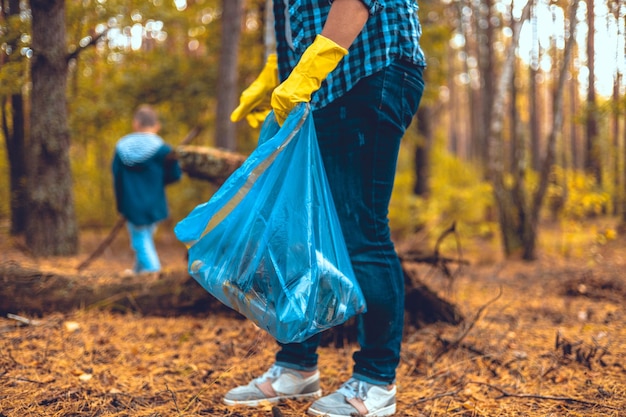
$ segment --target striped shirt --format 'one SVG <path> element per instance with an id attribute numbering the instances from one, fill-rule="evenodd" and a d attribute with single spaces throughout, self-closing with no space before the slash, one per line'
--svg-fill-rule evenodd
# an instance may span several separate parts
<path id="1" fill-rule="evenodd" d="M 369 18 L 364 28 L 349 49 L 349 52 L 322 84 L 321 88 L 313 95 L 311 102 L 312 108 L 322 108 L 348 91 L 361 79 L 377 72 L 390 65 L 395 60 L 400 59 L 425 67 L 425 57 L 419 43 L 422 30 L 417 14 L 418 7 L 417 0 L 361 0 L 369 10 Z M 321 32 L 333 0 L 273 0 L 277 50 L 280 80 L 285 80 L 306 49 L 314 40 L 315 36 Z"/>

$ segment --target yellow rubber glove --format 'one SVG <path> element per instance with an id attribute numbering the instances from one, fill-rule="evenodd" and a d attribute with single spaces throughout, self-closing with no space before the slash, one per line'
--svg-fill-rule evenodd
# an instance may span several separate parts
<path id="1" fill-rule="evenodd" d="M 258 127 L 260 118 L 266 116 L 269 110 L 265 109 L 258 112 L 253 111 L 267 99 L 269 95 L 279 83 L 278 74 L 277 58 L 276 54 L 270 54 L 264 67 L 255 81 L 246 89 L 242 93 L 240 97 L 240 102 L 238 106 L 232 113 L 230 118 L 232 122 L 237 122 L 246 117 L 249 124 L 253 127 Z"/>
<path id="2" fill-rule="evenodd" d="M 281 126 L 295 105 L 301 102 L 309 102 L 313 93 L 319 89 L 323 81 L 335 68 L 348 51 L 331 40 L 321 35 L 317 35 L 313 43 L 307 48 L 287 79 L 274 89 L 271 99 L 271 105 L 274 111 L 276 119 Z"/>
<path id="3" fill-rule="evenodd" d="M 266 108 L 255 110 L 246 115 L 246 119 L 250 127 L 257 128 L 263 124 L 266 118 L 270 111 L 269 104 Z"/>

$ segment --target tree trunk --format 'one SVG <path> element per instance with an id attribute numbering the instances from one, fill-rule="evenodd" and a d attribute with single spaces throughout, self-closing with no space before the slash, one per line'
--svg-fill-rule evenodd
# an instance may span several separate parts
<path id="1" fill-rule="evenodd" d="M 519 117 L 517 105 L 518 93 L 516 85 L 517 71 L 517 66 L 515 66 L 513 72 L 509 88 L 510 94 L 510 101 L 509 105 L 510 117 L 509 129 L 510 143 L 509 156 L 510 154 L 509 166 L 512 171 L 515 172 L 519 158 L 523 157 L 524 153 L 520 151 L 524 148 L 520 146 L 520 135 L 518 134 L 519 122 Z"/>
<path id="2" fill-rule="evenodd" d="M 26 207 L 25 184 L 27 175 L 26 168 L 25 121 L 23 99 L 21 91 L 22 85 L 17 85 L 10 98 L 10 110 L 7 110 L 6 103 L 2 101 L 2 128 L 5 139 L 9 166 L 10 208 L 10 235 L 17 235 L 26 231 Z M 7 8 L 3 10 L 5 17 L 18 16 L 20 12 L 19 0 L 9 0 Z M 19 49 L 16 44 L 17 38 L 14 38 L 10 49 L 14 55 L 19 55 Z M 11 120 L 10 127 L 8 120 L 9 112 Z"/>
<path id="3" fill-rule="evenodd" d="M 237 103 L 237 87 L 239 44 L 241 30 L 242 0 L 222 0 L 222 19 L 221 48 L 218 72 L 217 97 L 215 140 L 215 146 L 228 150 L 236 150 L 236 124 L 231 122 L 230 115 Z"/>
<path id="4" fill-rule="evenodd" d="M 626 118 L 624 118 L 623 141 L 622 140 L 623 146 L 623 152 L 622 156 L 623 158 L 624 164 L 622 172 L 622 184 L 626 184 Z M 625 197 L 622 202 L 621 225 L 622 229 L 626 230 L 626 192 Z M 626 57 L 626 30 L 625 30 L 623 34 L 624 38 L 624 53 Z M 623 26 L 626 29 L 626 14 L 623 18 L 624 19 Z"/>
<path id="5" fill-rule="evenodd" d="M 620 110 L 620 88 L 622 81 L 623 74 L 616 70 L 614 76 L 614 80 L 612 100 L 612 136 L 613 152 L 611 152 L 614 162 L 614 170 L 613 175 L 616 192 L 614 194 L 614 200 L 615 214 L 619 216 L 623 216 L 624 203 L 626 187 L 621 171 L 623 168 L 623 163 L 621 150 L 620 139 L 620 119 L 624 112 Z M 615 1 L 610 3 L 613 17 L 617 27 L 616 36 L 619 37 L 621 30 L 619 30 L 621 1 Z M 615 62 L 619 62 L 620 56 L 620 52 L 616 50 Z"/>
<path id="6" fill-rule="evenodd" d="M 447 103 L 449 122 L 448 139 L 447 148 L 450 153 L 459 158 L 461 158 L 458 130 L 461 123 L 457 111 L 458 106 L 457 89 L 455 78 L 457 74 L 456 64 L 456 51 L 448 42 L 447 49 L 448 52 L 447 57 L 449 65 L 448 69 L 447 80 L 449 95 Z"/>
<path id="7" fill-rule="evenodd" d="M 620 74 L 617 70 L 614 79 L 612 102 L 612 117 L 611 142 L 612 150 L 611 154 L 613 163 L 613 171 L 612 176 L 615 187 L 615 191 L 613 196 L 615 215 L 622 215 L 622 202 L 624 198 L 624 183 L 620 171 L 620 162 L 621 158 L 620 147 L 620 110 L 619 112 L 620 104 L 620 99 L 619 92 L 621 80 Z"/>
<path id="8" fill-rule="evenodd" d="M 531 167 L 535 170 L 539 170 L 540 122 L 539 118 L 537 82 L 539 63 L 539 49 L 536 7 L 533 0 L 533 9 L 531 25 L 532 29 L 532 42 L 531 57 L 529 79 L 529 99 L 528 99 L 530 119 L 530 143 Z"/>
<path id="9" fill-rule="evenodd" d="M 483 135 L 481 143 L 482 151 L 481 160 L 486 163 L 489 157 L 488 142 L 488 128 L 491 124 L 492 110 L 495 92 L 495 84 L 494 31 L 492 20 L 493 4 L 493 0 L 483 0 L 478 10 L 481 12 L 479 16 L 482 20 L 478 27 L 485 27 L 479 37 L 480 63 L 482 109 L 482 116 Z M 484 14 L 481 10 L 484 9 Z"/>
<path id="10" fill-rule="evenodd" d="M 11 226 L 10 231 L 11 235 L 17 235 L 26 232 L 27 217 L 26 194 L 27 165 L 26 160 L 25 120 L 24 113 L 23 98 L 21 94 L 13 94 L 11 97 L 11 107 L 12 129 L 11 133 L 5 137 L 10 168 L 10 196 Z"/>
<path id="11" fill-rule="evenodd" d="M 265 0 L 264 9 L 263 7 L 264 17 L 264 31 L 263 38 L 265 53 L 265 60 L 269 54 L 275 52 L 276 48 L 276 41 L 275 26 L 273 8 L 273 0 Z"/>
<path id="12" fill-rule="evenodd" d="M 26 230 L 26 243 L 34 255 L 70 255 L 77 253 L 78 241 L 78 230 L 75 217 L 72 187 L 72 178 L 69 154 L 70 138 L 67 120 L 66 83 L 68 69 L 65 38 L 65 0 L 31 0 L 32 24 L 32 45 L 34 53 L 31 66 L 32 90 L 31 100 L 29 157 L 27 186 L 28 218 Z"/>
<path id="13" fill-rule="evenodd" d="M 504 179 L 503 148 L 502 139 L 503 121 L 505 109 L 506 93 L 510 85 L 514 70 L 515 62 L 515 51 L 517 47 L 522 23 L 527 20 L 530 12 L 530 2 L 524 8 L 520 22 L 512 22 L 513 35 L 511 40 L 497 85 L 493 102 L 492 113 L 490 120 L 488 140 L 489 156 L 488 172 L 494 189 L 494 195 L 499 211 L 499 221 L 505 254 L 508 258 L 520 252 L 523 246 L 521 232 L 527 206 L 522 202 L 518 201 L 511 189 L 506 186 Z"/>
<path id="14" fill-rule="evenodd" d="M 586 0 L 587 8 L 587 23 L 588 27 L 587 46 L 587 66 L 589 73 L 588 78 L 586 118 L 586 157 L 585 168 L 588 173 L 593 175 L 597 184 L 601 184 L 600 152 L 598 140 L 598 131 L 596 113 L 595 63 L 595 23 L 594 0 Z"/>
<path id="15" fill-rule="evenodd" d="M 578 101 L 578 90 L 577 75 L 573 64 L 571 64 L 570 68 L 572 75 L 569 83 L 570 107 L 570 137 L 571 159 L 571 165 L 574 170 L 582 169 L 583 165 L 578 137 L 578 126 L 576 120 L 576 116 L 579 108 Z"/>
<path id="16" fill-rule="evenodd" d="M 469 37 L 466 36 L 466 45 L 468 49 L 467 56 L 476 58 L 477 63 L 475 67 L 468 67 L 468 72 L 470 80 L 468 86 L 470 90 L 471 107 L 470 110 L 473 152 L 474 159 L 479 162 L 480 166 L 484 166 L 488 162 L 484 155 L 488 148 L 486 143 L 487 137 L 487 129 L 484 124 L 485 120 L 485 106 L 483 77 L 481 63 L 484 58 L 482 52 L 487 47 L 479 45 L 482 38 L 482 32 L 480 28 L 481 21 L 480 2 L 470 1 L 473 3 L 472 8 L 473 25 L 467 25 L 472 31 Z M 467 64 L 472 61 L 466 59 Z M 473 73 L 477 75 L 472 76 Z"/>
<path id="17" fill-rule="evenodd" d="M 575 0 L 571 4 L 570 20 L 570 35 L 567 41 L 564 52 L 563 61 L 560 66 L 559 73 L 553 99 L 553 120 L 552 127 L 547 142 L 547 150 L 545 158 L 542 164 L 539 181 L 539 185 L 533 198 L 532 205 L 532 209 L 528 221 L 532 222 L 531 229 L 531 235 L 525 236 L 524 247 L 524 259 L 535 259 L 535 250 L 537 237 L 536 233 L 539 215 L 545 194 L 548 186 L 550 174 L 555 160 L 557 136 L 561 131 L 563 123 L 563 94 L 565 87 L 565 82 L 575 40 L 575 33 L 577 22 L 576 15 L 579 2 Z"/>
<path id="18" fill-rule="evenodd" d="M 413 189 L 415 195 L 422 196 L 426 196 L 428 192 L 429 170 L 429 150 L 432 139 L 432 127 L 431 123 L 432 115 L 432 111 L 430 107 L 426 105 L 421 105 L 417 112 L 417 128 L 419 135 L 419 141 L 416 146 L 415 150 L 414 159 L 416 179 Z"/>

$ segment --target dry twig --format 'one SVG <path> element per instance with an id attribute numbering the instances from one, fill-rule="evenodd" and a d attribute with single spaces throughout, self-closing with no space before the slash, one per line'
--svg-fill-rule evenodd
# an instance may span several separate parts
<path id="1" fill-rule="evenodd" d="M 22 324 L 25 325 L 33 325 L 35 326 L 41 324 L 40 321 L 36 320 L 32 320 L 25 317 L 9 313 L 8 312 L 7 317 L 8 318 L 17 321 Z"/>
<path id="2" fill-rule="evenodd" d="M 482 306 L 478 310 L 475 315 L 473 320 L 465 327 L 459 336 L 454 340 L 450 341 L 440 338 L 440 342 L 442 342 L 442 346 L 439 352 L 434 356 L 433 362 L 437 361 L 440 358 L 445 354 L 451 350 L 459 346 L 460 344 L 473 328 L 478 321 L 482 314 L 486 309 L 489 306 L 495 302 L 501 297 L 503 292 L 501 286 L 497 295 Z"/>
<path id="3" fill-rule="evenodd" d="M 456 228 L 456 221 L 448 229 L 444 230 L 437 240 L 432 255 L 425 255 L 421 253 L 410 251 L 399 254 L 400 259 L 403 261 L 425 263 L 432 265 L 442 271 L 446 277 L 453 281 L 461 266 L 465 265 L 465 266 L 469 265 L 469 261 L 463 259 L 462 247 L 460 241 Z M 454 234 L 457 248 L 458 258 L 455 259 L 441 256 L 440 251 L 440 247 L 443 241 L 449 234 Z M 453 263 L 455 263 L 459 266 L 455 272 L 451 271 L 448 265 Z"/>
<path id="4" fill-rule="evenodd" d="M 177 413 L 179 416 L 182 415 L 177 403 L 177 399 L 175 393 L 171 390 L 167 384 L 165 384 L 166 390 L 166 391 L 170 393 L 171 396 L 176 409 Z"/>
<path id="5" fill-rule="evenodd" d="M 473 384 L 482 385 L 495 390 L 502 394 L 495 399 L 500 399 L 509 397 L 518 398 L 522 398 L 557 401 L 568 402 L 572 402 L 597 407 L 601 407 L 619 411 L 625 411 L 621 408 L 590 401 L 578 399 L 571 397 L 559 396 L 543 395 L 535 394 L 513 393 L 491 384 L 475 381 L 468 381 Z"/>
<path id="6" fill-rule="evenodd" d="M 410 407 L 414 407 L 418 404 L 430 401 L 433 401 L 442 398 L 453 396 L 459 393 L 463 389 L 458 389 L 456 390 L 443 393 L 437 394 L 433 396 L 421 398 L 413 402 L 410 406 Z"/>

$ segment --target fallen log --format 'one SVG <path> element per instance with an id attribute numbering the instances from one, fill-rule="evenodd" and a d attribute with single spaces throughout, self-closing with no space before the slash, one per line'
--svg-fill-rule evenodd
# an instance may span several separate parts
<path id="1" fill-rule="evenodd" d="M 219 186 L 244 162 L 247 156 L 237 153 L 210 147 L 186 145 L 188 146 L 176 146 L 175 151 L 176 156 L 181 166 L 181 168 L 189 177 L 208 181 Z"/>
<path id="2" fill-rule="evenodd" d="M 0 314 L 15 313 L 25 315 L 40 316 L 57 312 L 68 312 L 79 309 L 106 309 L 116 311 L 131 311 L 147 315 L 166 316 L 174 314 L 197 313 L 207 311 L 216 311 L 238 315 L 209 294 L 185 271 L 163 273 L 158 276 L 141 275 L 127 276 L 94 276 L 87 274 L 65 274 L 37 269 L 36 267 L 23 266 L 13 261 L 0 263 Z"/>
<path id="3" fill-rule="evenodd" d="M 217 312 L 243 317 L 233 310 L 225 306 L 206 291 L 185 271 L 174 271 L 153 276 L 146 275 L 122 276 L 95 276 L 87 274 L 63 274 L 58 272 L 44 271 L 31 266 L 23 266 L 14 261 L 0 263 L 0 314 L 5 315 L 9 313 L 39 316 L 56 312 L 69 312 L 77 309 L 90 308 L 105 309 L 117 311 L 131 311 L 147 315 L 165 316 L 179 314 L 199 314 L 209 312 Z M 415 283 L 415 279 L 405 269 L 407 324 L 417 327 L 436 322 L 459 323 L 464 319 L 456 306 L 438 296 L 424 285 Z"/>

